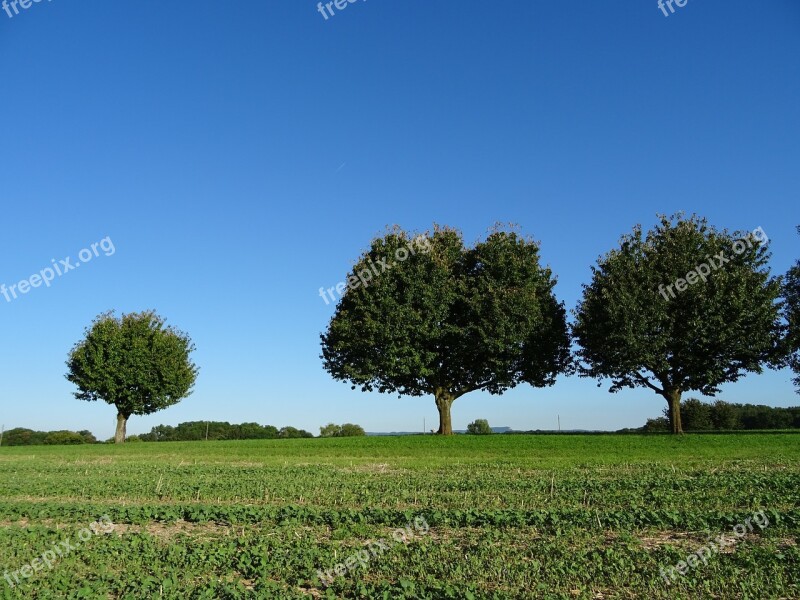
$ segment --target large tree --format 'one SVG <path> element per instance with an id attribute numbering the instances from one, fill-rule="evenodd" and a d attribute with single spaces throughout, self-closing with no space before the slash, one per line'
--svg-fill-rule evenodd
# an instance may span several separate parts
<path id="1" fill-rule="evenodd" d="M 85 332 L 85 337 L 73 347 L 69 355 L 67 378 L 79 388 L 74 397 L 86 401 L 101 400 L 117 408 L 116 444 L 125 442 L 127 421 L 133 415 L 148 415 L 178 403 L 191 393 L 198 370 L 189 357 L 195 346 L 187 334 L 165 324 L 165 320 L 151 310 L 139 313 L 124 314 L 118 319 L 112 312 L 101 314 Z"/>
<path id="2" fill-rule="evenodd" d="M 680 406 L 682 392 L 692 390 L 712 397 L 723 383 L 736 381 L 747 372 L 761 372 L 764 364 L 776 365 L 779 358 L 780 322 L 780 281 L 771 276 L 767 264 L 770 255 L 766 247 L 767 237 L 760 228 L 753 233 L 719 231 L 708 225 L 705 219 L 678 215 L 671 218 L 660 216 L 660 223 L 645 235 L 640 225 L 622 238 L 620 246 L 599 259 L 590 284 L 584 286 L 583 297 L 577 308 L 573 332 L 578 343 L 581 375 L 612 380 L 611 393 L 624 388 L 646 387 L 665 398 L 673 433 L 682 433 Z"/>
<path id="3" fill-rule="evenodd" d="M 557 374 L 569 369 L 569 339 L 565 310 L 552 293 L 555 281 L 550 269 L 540 266 L 538 244 L 510 231 L 495 229 L 485 240 L 467 249 L 460 233 L 452 229 L 437 227 L 433 231 L 416 236 L 396 228 L 373 240 L 369 249 L 359 259 L 348 278 L 347 287 L 325 334 L 321 335 L 323 367 L 336 379 L 352 383 L 351 387 L 412 396 L 433 395 L 440 416 L 439 434 L 452 434 L 451 406 L 458 397 L 481 389 L 497 395 L 524 382 L 537 387 L 553 385 Z"/>
<path id="4" fill-rule="evenodd" d="M 797 388 L 796 392 L 800 394 L 800 261 L 799 259 L 786 275 L 784 286 L 785 310 L 785 317 L 788 325 L 786 339 L 787 346 L 786 351 L 789 358 L 789 365 L 796 375 L 794 383 Z M 797 231 L 800 233 L 800 226 Z"/>

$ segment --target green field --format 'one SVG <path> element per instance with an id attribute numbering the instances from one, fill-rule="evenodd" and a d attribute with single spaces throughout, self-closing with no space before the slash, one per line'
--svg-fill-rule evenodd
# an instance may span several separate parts
<path id="1" fill-rule="evenodd" d="M 800 435 L 787 434 L 667 436 L 580 435 L 411 437 L 292 440 L 0 448 L 0 537 L 0 598 L 587 598 L 800 598 Z M 661 574 L 722 534 L 735 541 L 667 584 Z M 326 587 L 317 575 L 356 555 L 347 572 Z M 105 515 L 114 523 L 113 531 L 80 531 Z M 401 542 L 397 531 L 416 519 L 427 526 L 408 530 Z M 751 525 L 758 510 L 768 520 L 763 529 Z M 51 569 L 33 560 L 50 550 Z M 740 538 L 732 528 L 752 519 Z M 29 564 L 28 579 L 19 571 Z"/>

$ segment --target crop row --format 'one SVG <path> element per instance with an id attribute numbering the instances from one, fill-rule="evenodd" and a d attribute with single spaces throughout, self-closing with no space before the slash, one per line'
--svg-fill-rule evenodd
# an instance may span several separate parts
<path id="1" fill-rule="evenodd" d="M 361 524 L 336 532 L 322 525 L 299 527 L 293 522 L 226 529 L 197 528 L 186 533 L 150 532 L 151 527 L 98 537 L 45 573 L 13 589 L 4 586 L 2 598 L 238 598 L 299 598 L 316 596 L 356 598 L 599 598 L 632 598 L 637 597 L 666 598 L 730 596 L 734 588 L 742 598 L 795 597 L 800 590 L 800 554 L 796 537 L 787 537 L 770 528 L 741 542 L 733 552 L 718 556 L 676 584 L 668 587 L 659 575 L 660 567 L 674 565 L 703 542 L 703 538 L 667 539 L 654 545 L 648 540 L 659 539 L 659 530 L 628 532 L 593 531 L 545 534 L 538 528 L 503 529 L 435 526 L 427 534 L 392 548 L 324 589 L 316 570 L 330 568 L 368 541 L 389 537 L 392 529 Z M 7 528 L 0 532 L 5 564 L 13 566 L 29 561 L 37 548 L 45 549 L 74 529 L 31 525 L 25 529 Z"/>
<path id="2" fill-rule="evenodd" d="M 379 508 L 349 509 L 337 510 L 298 506 L 221 506 L 198 504 L 119 505 L 115 504 L 40 502 L 0 502 L 0 519 L 9 521 L 28 520 L 36 521 L 53 520 L 63 523 L 85 522 L 106 514 L 116 523 L 140 524 L 153 522 L 168 523 L 179 521 L 195 523 L 244 524 L 256 523 L 338 526 L 354 524 L 383 525 L 393 527 L 402 526 L 418 515 L 423 515 L 431 526 L 462 527 L 517 527 L 530 526 L 549 531 L 580 529 L 630 529 L 652 527 L 688 531 L 725 528 L 737 524 L 745 516 L 764 507 L 755 506 L 727 512 L 692 509 L 684 510 L 655 510 L 640 505 L 615 510 L 573 509 L 521 510 L 442 510 L 401 511 Z M 780 511 L 773 508 L 764 509 L 772 524 L 772 529 L 800 530 L 800 507 Z"/>
<path id="3" fill-rule="evenodd" d="M 749 466 L 677 473 L 661 466 L 641 466 L 626 472 L 608 473 L 575 469 L 552 471 L 493 470 L 461 466 L 446 470 L 389 472 L 382 474 L 351 472 L 329 467 L 252 468 L 127 466 L 123 469 L 115 466 L 94 469 L 46 465 L 39 470 L 0 464 L 0 477 L 4 482 L 0 494 L 0 499 L 47 497 L 51 499 L 98 501 L 117 499 L 136 503 L 178 502 L 274 505 L 299 504 L 323 507 L 374 507 L 401 509 L 430 505 L 450 509 L 483 509 L 574 508 L 589 507 L 601 510 L 630 505 L 646 505 L 652 508 L 685 508 L 697 506 L 712 510 L 722 510 L 755 504 L 779 508 L 800 503 L 800 468 L 772 468 L 767 471 Z"/>

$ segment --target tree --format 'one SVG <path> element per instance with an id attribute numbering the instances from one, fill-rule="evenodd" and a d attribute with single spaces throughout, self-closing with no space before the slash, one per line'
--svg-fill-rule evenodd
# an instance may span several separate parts
<path id="1" fill-rule="evenodd" d="M 788 363 L 796 375 L 793 382 L 796 387 L 796 392 L 800 394 L 800 261 L 799 259 L 786 275 L 783 290 L 783 296 L 785 300 L 784 314 L 787 324 L 787 332 L 785 340 Z M 800 233 L 800 226 L 797 231 Z"/>
<path id="2" fill-rule="evenodd" d="M 257 423 L 243 423 L 237 427 L 237 439 L 249 440 L 250 439 L 270 439 L 277 438 L 278 434 L 278 430 L 276 427 L 269 425 L 263 426 Z"/>
<path id="3" fill-rule="evenodd" d="M 739 407 L 740 413 L 740 418 L 744 429 L 750 430 L 773 429 L 787 429 L 792 427 L 795 419 L 792 409 L 776 408 L 763 405 L 756 405 L 746 404 Z"/>
<path id="4" fill-rule="evenodd" d="M 280 429 L 278 433 L 278 438 L 313 438 L 314 436 L 310 432 L 293 427 L 287 426 Z"/>
<path id="5" fill-rule="evenodd" d="M 320 428 L 320 437 L 324 438 L 335 437 L 339 434 L 341 430 L 341 426 L 337 425 L 333 423 L 330 423 L 325 426 Z"/>
<path id="6" fill-rule="evenodd" d="M 492 434 L 493 432 L 488 422 L 488 420 L 484 419 L 478 419 L 470 423 L 467 427 L 467 433 L 474 435 L 485 435 Z"/>
<path id="7" fill-rule="evenodd" d="M 44 443 L 44 440 L 47 434 L 44 432 L 39 432 L 24 428 L 16 428 L 5 432 L 3 439 L 3 445 L 8 446 L 17 446 L 40 445 Z"/>
<path id="8" fill-rule="evenodd" d="M 648 433 L 665 433 L 670 431 L 670 422 L 668 418 L 664 417 L 659 417 L 654 419 L 648 419 L 645 425 L 642 429 L 643 432 Z"/>
<path id="9" fill-rule="evenodd" d="M 366 434 L 363 428 L 357 424 L 345 423 L 341 427 L 338 433 L 337 437 L 356 437 L 365 436 Z"/>
<path id="10" fill-rule="evenodd" d="M 660 223 L 645 236 L 640 225 L 622 238 L 620 246 L 599 259 L 577 309 L 573 332 L 579 345 L 580 373 L 585 376 L 612 379 L 611 393 L 624 388 L 647 387 L 666 399 L 673 433 L 683 433 L 680 406 L 682 392 L 693 390 L 712 397 L 723 383 L 737 381 L 745 372 L 761 372 L 764 364 L 775 366 L 779 360 L 780 323 L 778 297 L 780 293 L 780 281 L 771 277 L 767 264 L 766 236 L 760 228 L 751 234 L 718 231 L 696 216 L 686 219 L 679 215 L 671 218 L 660 216 Z"/>
<path id="11" fill-rule="evenodd" d="M 689 398 L 681 403 L 680 414 L 683 427 L 686 431 L 706 431 L 714 429 L 714 425 L 711 416 L 711 405 L 705 403 L 695 398 Z M 665 416 L 668 416 L 668 409 L 665 409 Z"/>
<path id="12" fill-rule="evenodd" d="M 75 432 L 66 430 L 49 432 L 45 438 L 43 443 L 46 445 L 78 445 L 86 443 L 85 439 L 79 434 Z"/>
<path id="13" fill-rule="evenodd" d="M 383 236 L 373 240 L 368 251 L 361 256 L 347 279 L 347 286 L 326 332 L 321 336 L 323 367 L 337 380 L 350 382 L 353 389 L 411 396 L 433 395 L 439 414 L 439 434 L 452 435 L 451 406 L 462 395 L 482 389 L 496 396 L 524 382 L 539 388 L 553 384 L 557 374 L 567 371 L 570 363 L 569 340 L 564 307 L 553 295 L 555 280 L 550 270 L 539 265 L 539 245 L 512 232 L 495 229 L 484 241 L 466 249 L 461 234 L 453 229 L 436 227 L 433 232 L 414 236 L 396 227 Z"/>
<path id="14" fill-rule="evenodd" d="M 85 338 L 74 346 L 67 361 L 68 371 L 65 377 L 79 388 L 74 397 L 80 400 L 89 401 L 101 400 L 116 407 L 118 413 L 115 443 L 125 443 L 127 420 L 133 415 L 148 415 L 176 404 L 191 393 L 198 370 L 189 357 L 194 348 L 190 338 L 181 331 L 165 325 L 165 320 L 152 311 L 126 314 L 117 319 L 112 312 L 101 314 L 85 332 Z"/>
<path id="15" fill-rule="evenodd" d="M 324 438 L 329 437 L 352 437 L 365 436 L 366 434 L 363 428 L 357 424 L 346 423 L 340 426 L 330 422 L 328 425 L 320 428 L 320 437 Z"/>
<path id="16" fill-rule="evenodd" d="M 722 400 L 717 400 L 710 406 L 710 417 L 715 430 L 733 430 L 740 429 L 741 425 L 736 407 Z"/>
<path id="17" fill-rule="evenodd" d="M 89 430 L 82 430 L 77 433 L 83 438 L 84 443 L 90 444 L 94 444 L 98 442 L 96 438 Z"/>

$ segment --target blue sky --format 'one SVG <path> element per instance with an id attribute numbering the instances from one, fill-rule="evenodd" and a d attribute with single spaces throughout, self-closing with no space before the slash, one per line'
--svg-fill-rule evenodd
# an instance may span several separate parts
<path id="1" fill-rule="evenodd" d="M 57 0 L 32 4 L 11 19 L 0 9 L 3 109 L 0 121 L 0 283 L 13 284 L 109 236 L 116 249 L 9 303 L 0 296 L 0 420 L 7 427 L 90 429 L 103 438 L 113 434 L 114 408 L 75 400 L 64 376 L 66 354 L 98 312 L 155 309 L 194 338 L 201 373 L 193 396 L 163 413 L 131 419 L 129 433 L 147 432 L 155 424 L 208 419 L 300 426 L 315 432 L 326 422 L 358 422 L 371 431 L 418 430 L 437 426 L 433 399 L 359 393 L 331 379 L 321 368 L 318 337 L 333 313 L 317 292 L 340 281 L 371 238 L 391 223 L 422 230 L 435 222 L 460 228 L 471 242 L 497 221 L 513 222 L 542 243 L 542 256 L 560 278 L 556 293 L 573 309 L 595 260 L 636 224 L 654 225 L 657 213 L 698 212 L 720 227 L 751 230 L 761 225 L 772 240 L 774 272 L 784 272 L 800 255 L 800 208 L 800 2 L 691 1 L 665 18 L 654 0 L 475 3 L 359 0 L 325 20 L 311 0 L 157 2 L 153 0 Z M 664 401 L 646 389 L 610 394 L 591 380 L 566 377 L 545 391 L 522 386 L 499 398 L 474 392 L 453 405 L 454 429 L 476 418 L 520 429 L 553 428 L 560 413 L 563 427 L 612 429 L 638 425 L 661 412 Z M 772 372 L 723 387 L 723 399 L 786 406 L 799 403 L 787 372 Z"/>

